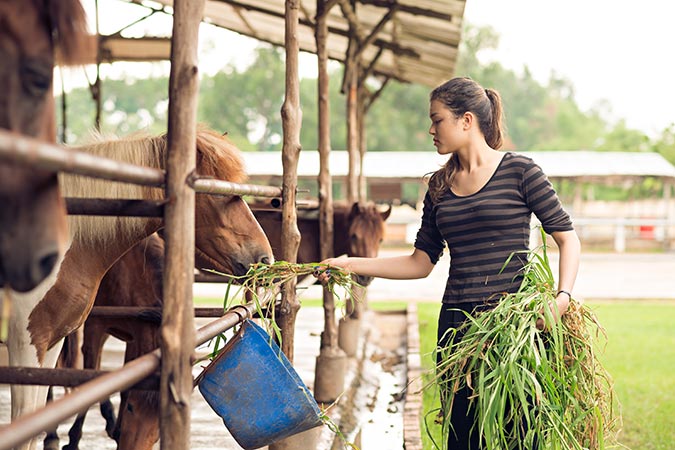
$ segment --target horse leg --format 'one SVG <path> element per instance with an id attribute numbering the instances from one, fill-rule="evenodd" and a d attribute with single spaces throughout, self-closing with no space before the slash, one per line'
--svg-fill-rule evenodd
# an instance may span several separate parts
<path id="1" fill-rule="evenodd" d="M 26 294 L 12 292 L 13 304 L 7 339 L 8 358 L 10 367 L 36 367 L 55 368 L 62 344 L 62 339 L 46 352 L 43 361 L 38 361 L 36 349 L 31 343 L 31 337 L 28 331 L 29 315 L 42 296 L 39 287 L 36 291 Z M 32 412 L 44 406 L 47 398 L 48 386 L 20 385 L 11 385 L 11 416 L 12 420 Z M 23 450 L 36 448 L 38 440 L 34 438 L 17 448 Z"/>
<path id="2" fill-rule="evenodd" d="M 7 340 L 9 355 L 9 363 L 11 367 L 55 367 L 56 361 L 61 348 L 62 340 L 46 353 L 43 363 L 39 364 L 35 355 L 35 348 L 27 343 L 29 341 L 17 339 L 14 333 L 10 333 Z M 47 398 L 48 386 L 11 385 L 12 420 L 45 406 Z M 34 438 L 18 447 L 17 450 L 35 450 L 37 445 L 37 439 Z"/>
<path id="3" fill-rule="evenodd" d="M 100 411 L 102 416 L 106 422 L 106 432 L 108 436 L 118 442 L 118 436 L 115 435 L 116 423 L 117 419 L 116 418 L 115 410 L 110 398 L 108 398 L 100 403 Z"/>
<path id="4" fill-rule="evenodd" d="M 127 403 L 128 399 L 129 391 L 120 391 L 120 401 L 117 418 L 115 422 L 112 434 L 112 438 L 118 443 L 118 450 L 120 450 L 120 439 L 123 434 L 123 423 L 127 422 L 123 419 L 126 415 L 125 411 L 126 411 L 128 407 Z"/>
<path id="5" fill-rule="evenodd" d="M 82 432 L 85 418 L 87 412 L 86 410 L 78 414 L 76 418 L 68 432 L 69 440 L 68 444 L 64 445 L 62 450 L 77 450 L 82 436 Z"/>
<path id="6" fill-rule="evenodd" d="M 81 350 L 82 364 L 85 369 L 99 369 L 103 346 L 108 336 L 97 327 L 91 327 L 86 321 L 82 334 L 82 343 Z M 69 440 L 68 444 L 63 447 L 63 450 L 77 450 L 82 437 L 82 432 L 85 420 L 88 410 L 85 410 L 78 414 L 70 429 L 68 434 Z M 108 436 L 112 437 L 112 429 L 115 425 L 114 410 L 107 415 L 101 402 L 101 411 L 103 416 L 106 421 L 106 431 Z M 111 411 L 113 406 L 110 406 Z M 108 398 L 107 402 L 110 402 Z"/>
<path id="7" fill-rule="evenodd" d="M 57 431 L 57 426 L 52 430 L 47 431 L 46 435 L 43 442 L 43 450 L 59 450 L 59 437 Z M 53 402 L 53 386 L 49 386 L 47 393 L 47 403 Z"/>

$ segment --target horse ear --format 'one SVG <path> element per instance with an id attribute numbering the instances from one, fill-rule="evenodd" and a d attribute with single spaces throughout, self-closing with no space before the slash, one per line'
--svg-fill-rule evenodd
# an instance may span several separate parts
<path id="1" fill-rule="evenodd" d="M 392 211 L 392 205 L 390 204 L 388 204 L 388 208 L 386 211 L 380 212 L 380 214 L 382 218 L 383 221 L 386 221 L 390 215 Z"/>
<path id="2" fill-rule="evenodd" d="M 358 215 L 359 215 L 360 211 L 359 203 L 358 202 L 354 202 L 351 209 L 350 213 L 350 217 L 354 217 Z"/>

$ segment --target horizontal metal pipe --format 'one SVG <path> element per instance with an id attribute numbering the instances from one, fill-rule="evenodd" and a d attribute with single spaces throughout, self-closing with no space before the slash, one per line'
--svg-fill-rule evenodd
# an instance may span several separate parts
<path id="1" fill-rule="evenodd" d="M 225 195 L 246 195 L 262 197 L 281 197 L 283 190 L 279 187 L 259 185 L 234 183 L 222 180 L 193 176 L 188 179 L 188 183 L 197 193 L 205 193 Z"/>
<path id="2" fill-rule="evenodd" d="M 69 197 L 65 199 L 68 214 L 73 215 L 117 216 L 142 217 L 163 217 L 165 200 L 156 201 L 152 200 L 126 199 L 81 198 Z"/>
<path id="3" fill-rule="evenodd" d="M 136 184 L 160 187 L 164 185 L 165 177 L 165 172 L 159 169 L 140 166 L 94 155 L 84 152 L 62 147 L 12 133 L 0 129 L 0 160 L 5 162 L 36 166 L 43 169 L 70 173 Z"/>
<path id="4" fill-rule="evenodd" d="M 257 307 L 251 303 L 246 305 L 239 305 L 232 308 L 224 315 L 220 318 L 210 322 L 196 330 L 195 337 L 196 346 L 201 345 L 223 332 L 233 327 L 243 320 L 246 317 L 252 317 Z M 241 310 L 241 313 L 235 313 L 236 310 Z"/>
<path id="5" fill-rule="evenodd" d="M 21 416 L 9 424 L 0 428 L 0 450 L 7 450 L 20 445 L 42 432 L 54 429 L 60 423 L 72 416 L 107 398 L 114 393 L 124 390 L 140 381 L 157 370 L 159 366 L 159 350 L 145 355 L 128 363 L 122 368 L 94 379 L 82 385 L 65 396 L 50 403 L 42 409 Z"/>
<path id="6" fill-rule="evenodd" d="M 162 313 L 162 307 L 124 307 L 102 306 L 94 306 L 91 311 L 88 317 L 113 318 L 139 318 L 143 319 L 147 313 Z M 206 318 L 218 318 L 224 316 L 224 311 L 222 307 L 194 307 L 194 313 L 195 317 Z"/>
<path id="7" fill-rule="evenodd" d="M 14 367 L 0 367 L 0 384 L 21 385 L 37 385 L 52 386 L 75 387 L 79 386 L 96 378 L 110 373 L 110 371 L 87 369 L 56 368 Z M 157 390 L 159 385 L 159 372 L 154 375 L 144 379 L 129 388 L 131 389 Z"/>
<path id="8" fill-rule="evenodd" d="M 160 353 L 159 349 L 126 364 L 120 369 L 108 373 L 85 383 L 61 398 L 50 403 L 41 409 L 24 415 L 7 425 L 0 427 L 0 450 L 8 450 L 25 442 L 42 432 L 54 429 L 59 423 L 115 393 L 129 388 L 153 373 L 158 369 L 160 360 Z M 253 303 L 234 307 L 220 318 L 196 330 L 196 346 L 201 345 L 219 334 L 235 326 L 246 316 L 252 316 L 257 307 Z M 240 309 L 241 313 L 233 312 Z"/>

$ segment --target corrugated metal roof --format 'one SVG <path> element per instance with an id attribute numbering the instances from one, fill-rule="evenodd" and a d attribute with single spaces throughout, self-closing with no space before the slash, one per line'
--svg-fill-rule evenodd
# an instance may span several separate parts
<path id="1" fill-rule="evenodd" d="M 362 39 L 365 39 L 391 9 L 395 9 L 391 17 L 363 52 L 364 65 L 368 66 L 374 60 L 373 73 L 406 82 L 411 82 L 434 87 L 453 77 L 461 35 L 465 0 L 355 0 L 355 11 Z M 285 0 L 206 0 L 204 21 L 262 41 L 283 46 L 285 31 Z M 328 58 L 344 62 L 348 44 L 349 24 L 339 5 L 334 5 L 327 16 L 329 32 L 327 40 Z M 314 30 L 317 0 L 300 0 L 298 38 L 301 51 L 316 53 Z M 153 7 L 158 3 L 172 8 L 173 0 L 155 0 L 146 6 Z M 143 5 L 145 0 L 126 0 Z"/>
<path id="2" fill-rule="evenodd" d="M 532 158 L 550 178 L 569 177 L 596 177 L 600 178 L 615 177 L 656 176 L 675 179 L 675 167 L 658 153 L 636 152 L 551 151 L 545 152 L 517 152 Z M 364 155 L 363 170 L 367 178 L 400 178 L 417 179 L 437 169 L 447 160 L 447 156 L 440 155 L 433 151 L 427 152 L 368 152 Z M 281 152 L 243 152 L 248 171 L 251 176 L 282 175 Z M 298 169 L 298 176 L 307 177 L 316 176 L 319 172 L 319 155 L 317 151 L 303 150 L 300 154 Z M 336 177 L 346 176 L 348 172 L 348 153 L 344 151 L 330 151 L 330 170 L 332 175 Z"/>

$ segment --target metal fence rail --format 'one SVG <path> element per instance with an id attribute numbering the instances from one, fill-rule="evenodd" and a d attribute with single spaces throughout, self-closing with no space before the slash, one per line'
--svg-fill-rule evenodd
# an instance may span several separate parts
<path id="1" fill-rule="evenodd" d="M 115 181 L 151 186 L 162 187 L 165 182 L 165 170 L 140 166 L 90 154 L 29 138 L 5 131 L 0 130 L 0 161 L 23 164 L 50 170 L 95 177 Z"/>
<path id="2" fill-rule="evenodd" d="M 90 406 L 107 398 L 114 393 L 124 390 L 138 383 L 156 371 L 159 367 L 161 356 L 159 349 L 125 364 L 121 369 L 109 372 L 83 384 L 76 390 L 72 391 L 63 397 L 50 403 L 46 407 L 18 418 L 9 424 L 0 428 L 0 450 L 9 450 L 25 442 L 42 432 L 54 429 L 57 425 Z M 196 330 L 195 337 L 197 345 L 201 345 L 223 332 L 237 325 L 246 317 L 252 317 L 257 308 L 254 304 L 234 306 L 220 318 L 211 322 Z"/>

